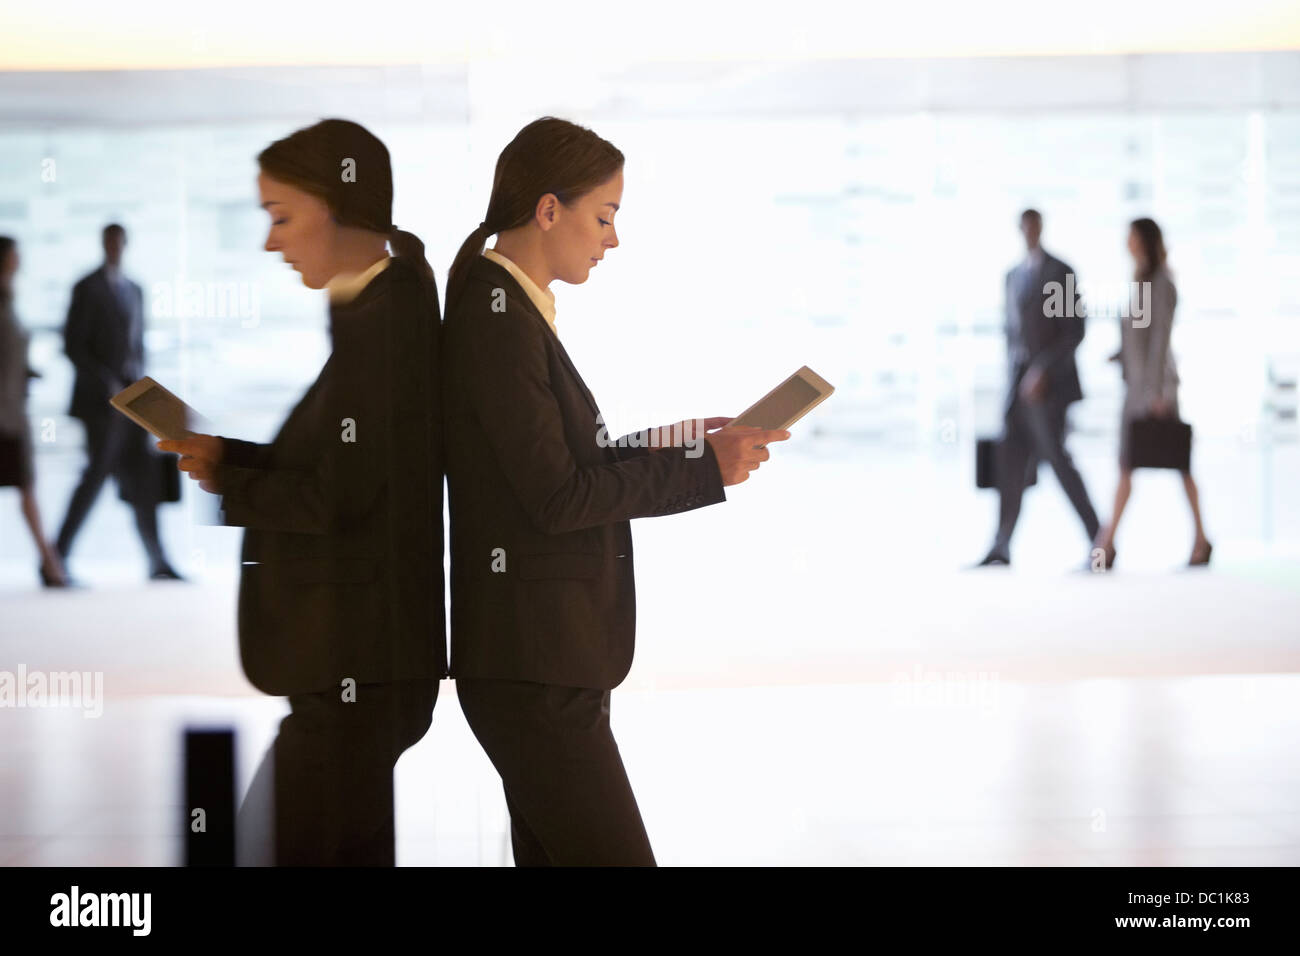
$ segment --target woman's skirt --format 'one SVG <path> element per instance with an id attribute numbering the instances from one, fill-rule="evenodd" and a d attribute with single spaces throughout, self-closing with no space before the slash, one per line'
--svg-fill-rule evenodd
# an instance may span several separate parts
<path id="1" fill-rule="evenodd" d="M 15 486 L 20 488 L 31 487 L 34 483 L 34 453 L 30 431 L 25 427 L 20 435 L 0 434 L 0 487 Z"/>

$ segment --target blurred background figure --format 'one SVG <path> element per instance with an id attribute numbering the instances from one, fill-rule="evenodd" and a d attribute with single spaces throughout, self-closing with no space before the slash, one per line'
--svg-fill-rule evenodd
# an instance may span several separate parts
<path id="1" fill-rule="evenodd" d="M 28 378 L 40 376 L 29 367 L 27 359 L 28 336 L 18 320 L 13 307 L 13 280 L 20 263 L 17 242 L 9 236 L 0 236 L 0 486 L 19 488 L 22 514 L 40 555 L 39 575 L 46 587 L 63 587 L 68 583 L 59 556 L 44 536 L 35 493 L 34 454 L 30 426 L 26 411 Z"/>
<path id="2" fill-rule="evenodd" d="M 1130 224 L 1127 246 L 1134 263 L 1134 282 L 1149 283 L 1149 292 L 1143 292 L 1146 308 L 1146 324 L 1140 327 L 1128 318 L 1120 317 L 1121 349 L 1119 355 L 1125 387 L 1120 429 L 1119 475 L 1111 521 L 1097 534 L 1096 543 L 1113 560 L 1115 534 L 1131 492 L 1133 442 L 1130 428 L 1135 419 L 1152 418 L 1180 419 L 1177 394 L 1179 379 L 1170 345 L 1172 327 L 1177 301 L 1177 291 L 1166 263 L 1167 256 L 1161 229 L 1152 218 L 1138 218 Z M 1205 534 L 1199 504 L 1199 493 L 1189 469 L 1180 472 L 1194 520 L 1195 535 L 1189 566 L 1201 566 L 1209 563 L 1212 547 Z"/>
<path id="3" fill-rule="evenodd" d="M 117 479 L 121 495 L 134 509 L 136 526 L 150 562 L 150 578 L 156 580 L 182 580 L 165 558 L 157 527 L 156 508 L 162 494 L 160 472 L 148 447 L 149 434 L 109 405 L 112 396 L 144 375 L 143 298 L 140 286 L 123 276 L 121 264 L 127 240 L 125 228 L 114 222 L 103 229 L 104 265 L 75 284 L 64 331 L 66 353 L 77 369 L 69 414 L 81 420 L 85 428 L 88 462 L 71 499 L 57 539 L 57 550 L 66 563 L 76 536 L 109 474 Z"/>
<path id="4" fill-rule="evenodd" d="M 1007 273 L 1005 287 L 1009 382 L 1005 403 L 1005 428 L 997 470 L 1000 499 L 999 523 L 994 543 L 980 565 L 1010 565 L 1010 542 L 1018 519 L 1031 455 L 1049 462 L 1092 542 L 1097 536 L 1099 523 L 1080 475 L 1064 445 L 1068 405 L 1083 398 L 1074 355 L 1084 336 L 1084 316 L 1072 268 L 1043 250 L 1040 241 L 1043 220 L 1038 210 L 1026 209 L 1019 220 L 1026 247 L 1025 261 Z M 1051 302 L 1062 305 L 1059 316 Z"/>

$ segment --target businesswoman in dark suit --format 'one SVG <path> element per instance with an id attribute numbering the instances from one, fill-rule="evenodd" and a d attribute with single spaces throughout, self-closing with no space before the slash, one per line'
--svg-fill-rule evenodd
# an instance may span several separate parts
<path id="1" fill-rule="evenodd" d="M 178 466 L 210 492 L 220 494 L 225 523 L 246 527 L 239 601 L 240 651 L 247 678 L 265 693 L 288 696 L 291 709 L 240 813 L 240 827 L 253 826 L 264 791 L 274 785 L 275 861 L 282 864 L 393 864 L 394 856 L 392 775 L 395 761 L 427 731 L 445 662 L 437 348 L 440 325 L 436 286 L 419 240 L 391 223 L 392 183 L 388 152 L 379 140 L 355 123 L 329 119 L 277 141 L 259 155 L 261 201 L 272 219 L 265 249 L 281 253 L 311 289 L 329 288 L 332 355 L 270 445 L 202 435 L 158 446 L 184 455 Z"/>
<path id="2" fill-rule="evenodd" d="M 1135 268 L 1134 281 L 1150 284 L 1147 325 L 1142 328 L 1134 327 L 1131 319 L 1121 318 L 1121 347 L 1119 355 L 1125 387 L 1120 429 L 1119 475 L 1111 522 L 1100 530 L 1095 544 L 1107 553 L 1109 565 L 1113 560 L 1115 534 L 1131 493 L 1132 453 L 1130 427 L 1135 419 L 1151 417 L 1179 418 L 1177 391 L 1179 380 L 1170 344 L 1178 293 L 1166 263 L 1166 251 L 1160 226 L 1150 218 L 1140 218 L 1131 222 L 1127 243 Z M 1209 564 L 1212 546 L 1205 534 L 1199 504 L 1199 493 L 1190 471 L 1183 471 L 1182 480 L 1194 520 L 1195 536 L 1189 566 L 1200 566 Z"/>
<path id="3" fill-rule="evenodd" d="M 485 220 L 465 240 L 449 272 L 442 364 L 452 557 L 452 676 L 469 725 L 503 779 L 517 865 L 654 864 L 654 856 L 610 727 L 610 693 L 627 675 L 633 656 L 635 604 L 629 519 L 687 511 L 726 500 L 723 486 L 741 482 L 770 455 L 760 446 L 789 437 L 786 431 L 720 429 L 730 418 L 688 422 L 675 445 L 664 428 L 609 442 L 597 405 L 554 330 L 553 281 L 582 284 L 600 259 L 618 244 L 614 220 L 621 201 L 623 156 L 614 146 L 583 127 L 547 116 L 525 126 L 499 156 Z M 484 242 L 495 233 L 495 248 L 484 253 Z"/>

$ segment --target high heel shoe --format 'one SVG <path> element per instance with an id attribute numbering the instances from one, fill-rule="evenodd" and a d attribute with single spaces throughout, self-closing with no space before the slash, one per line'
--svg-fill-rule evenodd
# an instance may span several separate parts
<path id="1" fill-rule="evenodd" d="M 43 587 L 50 588 L 65 588 L 70 587 L 70 581 L 65 572 L 58 576 L 52 576 L 47 569 L 47 563 L 43 561 L 38 567 L 38 571 L 41 581 Z"/>
<path id="2" fill-rule="evenodd" d="M 1100 545 L 1094 545 L 1080 570 L 1087 572 L 1097 572 L 1108 571 L 1113 568 L 1116 556 L 1116 550 L 1112 545 L 1104 548 Z M 1099 567 L 1098 557 L 1102 558 Z"/>
<path id="3" fill-rule="evenodd" d="M 1206 566 L 1210 563 L 1210 559 L 1212 551 L 1212 545 L 1207 539 L 1203 554 L 1199 553 L 1195 548 L 1188 562 L 1188 567 Z"/>

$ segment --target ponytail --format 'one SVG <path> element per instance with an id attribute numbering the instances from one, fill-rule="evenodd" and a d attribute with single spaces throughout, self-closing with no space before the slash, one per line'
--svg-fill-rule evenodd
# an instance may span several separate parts
<path id="1" fill-rule="evenodd" d="M 463 290 L 470 266 L 483 252 L 487 240 L 492 234 L 485 220 L 465 239 L 457 253 L 448 273 L 447 284 L 447 294 L 444 313 L 448 316 Z"/>
<path id="2" fill-rule="evenodd" d="M 435 274 L 426 257 L 424 243 L 414 234 L 394 226 L 388 235 L 388 242 L 394 256 L 405 259 L 413 266 L 426 294 L 437 310 L 438 296 Z"/>

